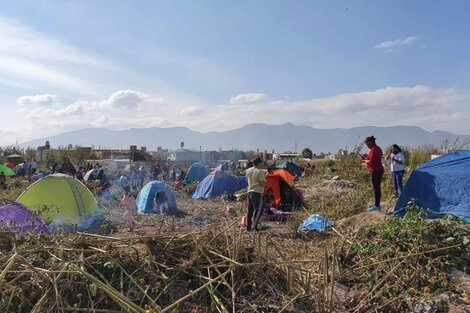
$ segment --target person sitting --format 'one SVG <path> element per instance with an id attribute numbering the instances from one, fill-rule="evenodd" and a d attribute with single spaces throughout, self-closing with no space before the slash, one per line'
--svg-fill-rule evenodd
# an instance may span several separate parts
<path id="1" fill-rule="evenodd" d="M 163 215 L 167 214 L 168 212 L 169 207 L 168 203 L 168 199 L 166 195 L 164 190 L 161 190 L 156 192 L 154 199 L 154 206 L 153 210 L 156 214 Z"/>
<path id="2" fill-rule="evenodd" d="M 310 162 L 305 169 L 304 172 L 306 176 L 309 176 L 313 174 L 315 166 L 310 164 Z"/>
<path id="3" fill-rule="evenodd" d="M 272 207 L 276 207 L 276 204 L 274 194 L 272 188 L 269 188 L 267 191 L 263 201 L 265 210 L 264 211 L 269 215 L 273 214 L 272 213 L 270 209 Z"/>
<path id="4" fill-rule="evenodd" d="M 293 210 L 294 206 L 295 206 L 293 197 L 290 190 L 290 189 L 285 188 L 284 192 L 281 199 L 280 210 L 285 212 L 289 212 Z"/>
<path id="5" fill-rule="evenodd" d="M 109 180 L 105 174 L 104 171 L 105 170 L 101 168 L 98 173 L 96 180 L 99 181 L 100 185 L 100 192 L 102 192 L 109 188 Z"/>

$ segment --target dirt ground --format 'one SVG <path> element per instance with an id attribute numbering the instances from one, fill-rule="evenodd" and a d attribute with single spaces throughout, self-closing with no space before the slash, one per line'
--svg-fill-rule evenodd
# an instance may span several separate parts
<path id="1" fill-rule="evenodd" d="M 174 233 L 185 234 L 200 231 L 210 225 L 219 224 L 239 226 L 241 216 L 246 213 L 246 201 L 226 201 L 220 197 L 212 200 L 195 200 L 182 191 L 176 191 L 175 195 L 180 213 L 176 216 L 160 216 L 149 214 L 136 214 L 137 225 L 131 233 L 122 218 L 124 211 L 119 205 L 121 191 L 115 187 L 112 191 L 115 199 L 98 199 L 106 217 L 118 230 L 117 236 L 131 236 L 158 233 Z M 318 199 L 322 195 L 332 195 L 340 197 L 354 191 L 357 187 L 355 183 L 346 180 L 332 179 L 319 181 L 308 186 L 304 186 L 300 189 L 306 201 Z M 346 222 L 354 229 L 359 229 L 363 227 L 373 225 L 381 221 L 393 211 L 394 203 L 383 203 L 384 212 L 367 212 L 365 207 L 362 213 L 334 222 L 339 226 Z M 262 224 L 266 225 L 270 233 L 294 234 L 297 225 L 292 224 L 299 221 L 299 215 L 304 216 L 305 212 L 293 212 L 293 218 L 287 222 L 263 221 Z"/>

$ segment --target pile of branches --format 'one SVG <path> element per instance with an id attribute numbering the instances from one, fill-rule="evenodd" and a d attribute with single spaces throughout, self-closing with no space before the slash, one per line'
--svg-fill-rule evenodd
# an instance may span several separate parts
<path id="1" fill-rule="evenodd" d="M 424 211 L 411 203 L 404 218 L 391 218 L 382 223 L 369 228 L 364 228 L 359 231 L 354 239 L 343 250 L 340 256 L 340 263 L 342 267 L 339 283 L 359 290 L 350 307 L 360 311 L 380 311 L 399 312 L 412 310 L 409 304 L 437 297 L 445 293 L 451 292 L 463 298 L 469 295 L 460 294 L 451 278 L 451 271 L 456 269 L 466 273 L 470 272 L 470 226 L 462 221 L 441 219 L 430 222 L 423 218 Z"/>
<path id="2" fill-rule="evenodd" d="M 171 236 L 166 234 L 121 238 L 81 233 L 67 233 L 44 236 L 31 235 L 19 237 L 7 232 L 0 232 L 0 312 L 6 312 L 244 312 L 295 312 L 332 311 L 332 298 L 329 294 L 327 279 L 314 273 L 321 267 L 312 259 L 293 259 L 267 234 L 246 233 L 229 224 L 223 226 L 215 226 L 198 233 Z"/>

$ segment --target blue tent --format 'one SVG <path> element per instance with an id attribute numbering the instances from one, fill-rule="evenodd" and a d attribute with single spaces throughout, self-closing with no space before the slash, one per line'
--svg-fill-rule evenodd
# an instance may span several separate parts
<path id="1" fill-rule="evenodd" d="M 232 194 L 242 189 L 247 188 L 248 184 L 245 176 L 232 176 L 224 172 L 216 171 L 205 178 L 199 183 L 192 197 L 194 199 L 207 199 L 217 197 L 222 195 L 226 193 Z"/>
<path id="2" fill-rule="evenodd" d="M 155 196 L 158 191 L 163 191 L 166 197 L 168 205 L 168 210 L 165 214 L 175 215 L 178 211 L 175 197 L 170 187 L 166 184 L 162 182 L 158 181 L 151 181 L 144 186 L 139 193 L 136 200 L 138 211 L 140 213 L 157 213 L 154 207 L 154 200 Z"/>
<path id="3" fill-rule="evenodd" d="M 286 170 L 296 178 L 300 178 L 301 177 L 304 170 L 304 169 L 291 162 L 286 161 L 286 162 L 280 164 L 275 167 L 279 169 L 284 169 Z"/>
<path id="4" fill-rule="evenodd" d="M 394 214 L 398 216 L 402 216 L 406 213 L 404 208 L 411 199 L 415 199 L 418 205 L 429 210 L 431 214 L 430 218 L 435 218 L 441 215 L 451 215 L 470 222 L 470 151 L 466 150 L 449 154 L 439 157 L 424 164 L 413 171 L 396 205 Z"/>
<path id="5" fill-rule="evenodd" d="M 188 171 L 185 178 L 185 182 L 190 184 L 196 181 L 202 181 L 208 174 L 208 172 L 205 166 L 199 163 L 196 163 L 192 164 Z"/>

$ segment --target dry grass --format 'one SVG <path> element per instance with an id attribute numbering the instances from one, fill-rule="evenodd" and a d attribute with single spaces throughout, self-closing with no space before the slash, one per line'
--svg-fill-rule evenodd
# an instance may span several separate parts
<path id="1" fill-rule="evenodd" d="M 410 305 L 446 293 L 462 298 L 469 297 L 450 281 L 449 270 L 455 267 L 468 272 L 468 255 L 469 225 L 451 221 L 428 223 L 413 215 L 406 219 L 396 219 L 382 215 L 371 223 L 364 222 L 358 231 L 352 227 L 351 220 L 369 218 L 364 212 L 373 196 L 367 177 L 357 158 L 349 158 L 333 165 L 337 171 L 329 172 L 325 165 L 318 165 L 314 176 L 296 183 L 307 194 L 308 210 L 294 213 L 291 219 L 284 223 L 270 223 L 271 229 L 265 232 L 247 233 L 238 228 L 239 217 L 233 215 L 243 207 L 243 203 L 219 201 L 196 201 L 188 199 L 185 189 L 178 194 L 178 201 L 185 214 L 176 218 L 138 216 L 139 226 L 135 233 L 124 232 L 117 200 L 101 201 L 107 216 L 118 225 L 120 232 L 109 237 L 86 234 L 54 234 L 50 236 L 36 236 L 16 237 L 6 232 L 0 232 L 0 312 L 281 312 L 400 312 L 412 310 Z M 341 225 L 325 233 L 300 234 L 295 231 L 299 222 L 310 213 L 319 213 L 336 220 L 345 218 Z M 19 181 L 15 188 L 2 194 L 2 203 L 12 202 L 26 185 Z M 385 205 L 393 205 L 389 180 L 386 176 L 383 186 Z M 207 219 L 211 225 L 192 223 L 196 217 Z"/>

